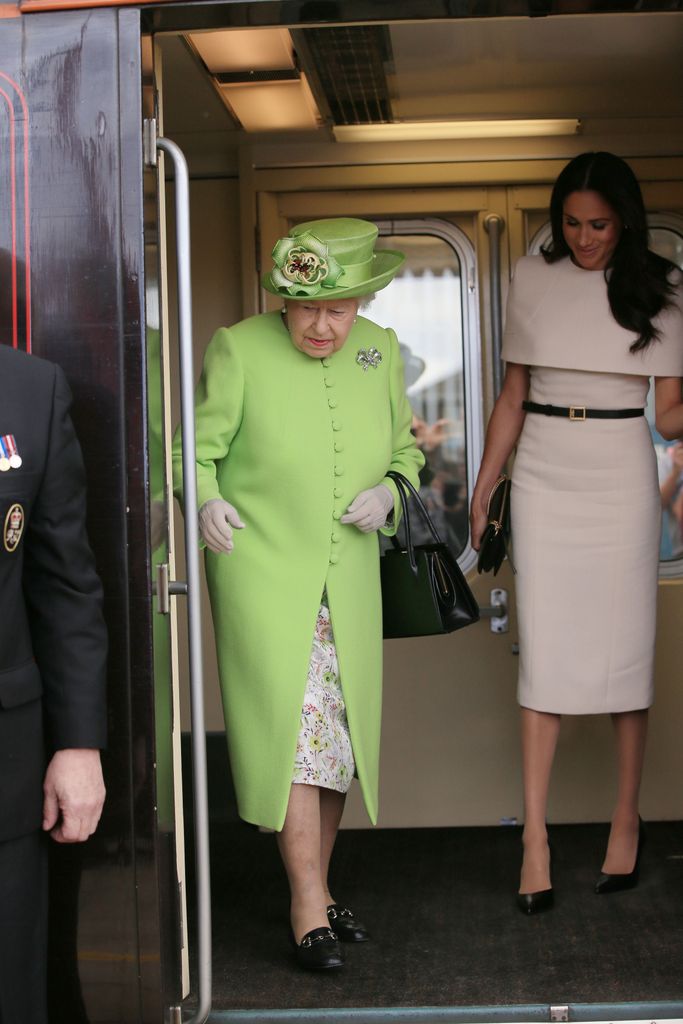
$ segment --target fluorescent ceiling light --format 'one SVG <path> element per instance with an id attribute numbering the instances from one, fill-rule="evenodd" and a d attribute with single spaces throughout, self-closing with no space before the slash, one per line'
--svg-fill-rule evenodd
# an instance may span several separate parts
<path id="1" fill-rule="evenodd" d="M 259 82 L 240 84 L 220 84 L 219 89 L 224 99 L 247 132 L 311 130 L 319 126 L 319 115 L 315 101 L 304 75 L 300 79 L 274 82 Z"/>
<path id="2" fill-rule="evenodd" d="M 288 30 L 283 29 L 227 30 L 192 33 L 188 37 L 210 71 L 215 74 L 222 72 L 278 70 L 294 67 L 293 45 Z"/>
<path id="3" fill-rule="evenodd" d="M 558 119 L 429 121 L 409 121 L 389 123 L 346 125 L 334 126 L 333 130 L 336 141 L 341 142 L 409 141 L 424 141 L 444 139 L 465 139 L 559 135 L 574 134 L 579 130 L 581 120 L 573 118 Z"/>

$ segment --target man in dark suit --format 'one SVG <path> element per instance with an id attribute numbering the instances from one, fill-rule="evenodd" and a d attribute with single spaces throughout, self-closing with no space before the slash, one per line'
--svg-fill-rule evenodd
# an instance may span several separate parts
<path id="1" fill-rule="evenodd" d="M 85 531 L 85 479 L 80 450 L 69 416 L 70 393 L 61 369 L 50 363 L 0 344 L 0 1024 L 45 1024 L 47 1018 L 45 988 L 46 950 L 46 884 L 47 834 L 60 843 L 83 842 L 96 828 L 105 798 L 99 751 L 106 741 L 105 678 L 106 636 L 101 610 L 101 589 Z"/>

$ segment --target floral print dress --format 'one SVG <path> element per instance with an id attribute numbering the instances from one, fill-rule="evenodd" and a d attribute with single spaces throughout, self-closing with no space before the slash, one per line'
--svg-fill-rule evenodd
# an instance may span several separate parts
<path id="1" fill-rule="evenodd" d="M 292 782 L 317 786 L 344 793 L 348 791 L 355 773 L 355 764 L 348 725 L 327 598 L 324 592 L 317 617 L 301 717 Z"/>

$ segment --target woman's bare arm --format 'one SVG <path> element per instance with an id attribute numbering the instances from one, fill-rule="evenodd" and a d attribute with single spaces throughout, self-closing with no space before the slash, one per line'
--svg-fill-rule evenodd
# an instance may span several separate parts
<path id="1" fill-rule="evenodd" d="M 502 389 L 494 407 L 487 429 L 485 447 L 471 502 L 470 513 L 471 540 L 474 548 L 478 550 L 481 536 L 486 526 L 486 504 L 492 487 L 502 470 L 519 437 L 526 414 L 522 408 L 522 402 L 528 397 L 529 383 L 529 371 L 527 365 L 508 363 Z"/>
<path id="2" fill-rule="evenodd" d="M 655 419 L 657 430 L 666 440 L 673 440 L 683 436 L 683 404 L 681 390 L 681 377 L 661 377 L 655 379 Z"/>

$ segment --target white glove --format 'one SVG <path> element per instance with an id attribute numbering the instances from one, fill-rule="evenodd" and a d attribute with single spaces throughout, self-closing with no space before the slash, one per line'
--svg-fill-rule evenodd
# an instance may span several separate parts
<path id="1" fill-rule="evenodd" d="M 241 520 L 235 508 L 225 500 L 219 498 L 209 500 L 202 505 L 198 513 L 199 527 L 201 537 L 209 550 L 215 553 L 230 553 L 234 546 L 232 528 L 242 529 L 245 525 Z"/>
<path id="2" fill-rule="evenodd" d="M 382 483 L 372 488 L 360 492 L 348 508 L 346 513 L 341 517 L 340 522 L 355 525 L 361 532 L 371 532 L 385 525 L 388 517 L 394 509 L 394 498 L 388 487 Z"/>

